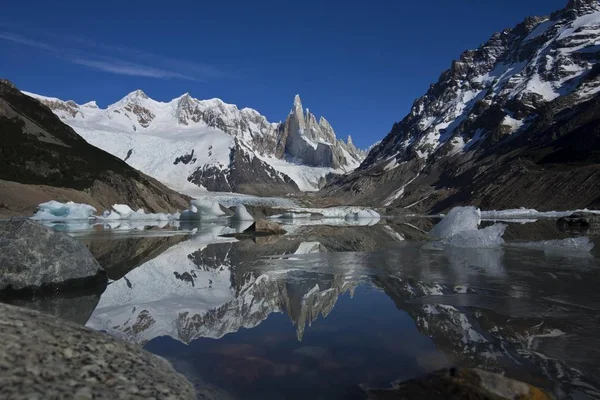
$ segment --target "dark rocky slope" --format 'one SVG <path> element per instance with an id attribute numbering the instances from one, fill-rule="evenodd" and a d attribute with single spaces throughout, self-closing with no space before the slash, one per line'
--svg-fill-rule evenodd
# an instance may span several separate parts
<path id="1" fill-rule="evenodd" d="M 0 131 L 2 138 L 0 153 L 0 215 L 33 213 L 38 202 L 52 200 L 86 202 L 98 208 L 100 212 L 116 203 L 126 203 L 132 207 L 154 212 L 170 212 L 188 207 L 188 198 L 169 189 L 164 185 L 132 168 L 121 160 L 89 144 L 66 125 L 47 107 L 38 101 L 23 94 L 9 82 L 0 80 Z M 24 197 L 25 192 L 35 199 L 34 205 Z"/>

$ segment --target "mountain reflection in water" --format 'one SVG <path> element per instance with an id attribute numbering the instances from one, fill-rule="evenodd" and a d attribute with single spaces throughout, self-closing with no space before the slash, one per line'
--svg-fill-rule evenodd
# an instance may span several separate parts
<path id="1" fill-rule="evenodd" d="M 218 236 L 221 228 L 213 225 L 201 226 L 195 235 L 95 241 L 86 242 L 114 280 L 107 286 L 86 325 L 139 344 L 168 359 L 191 380 L 207 398 L 366 398 L 361 387 L 386 386 L 396 379 L 409 379 L 447 366 L 476 367 L 498 372 L 552 391 L 558 398 L 600 396 L 600 349 L 598 311 L 600 305 L 598 260 L 593 253 L 567 252 L 557 253 L 507 246 L 490 249 L 440 248 L 422 240 L 422 234 L 408 223 L 367 227 L 306 227 L 288 236 L 239 241 Z M 506 233 L 512 240 L 549 239 L 543 223 L 511 227 Z"/>

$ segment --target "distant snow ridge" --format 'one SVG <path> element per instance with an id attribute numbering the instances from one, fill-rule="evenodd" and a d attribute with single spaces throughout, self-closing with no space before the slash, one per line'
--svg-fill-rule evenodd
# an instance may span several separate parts
<path id="1" fill-rule="evenodd" d="M 266 190 L 276 195 L 301 190 L 316 190 L 325 184 L 328 174 L 340 174 L 353 170 L 362 162 L 367 153 L 356 148 L 349 136 L 348 141 L 337 139 L 334 130 L 323 116 L 319 121 L 307 109 L 305 116 L 299 96 L 296 97 L 292 111 L 284 123 L 272 123 L 255 110 L 248 108 L 240 109 L 219 99 L 199 100 L 185 94 L 166 103 L 153 100 L 140 90 L 136 90 L 105 109 L 99 108 L 94 101 L 80 105 L 74 102 L 22 92 L 41 101 L 90 143 L 122 159 L 135 168 L 176 189 L 180 189 L 196 185 L 212 191 L 239 192 L 264 195 Z"/>

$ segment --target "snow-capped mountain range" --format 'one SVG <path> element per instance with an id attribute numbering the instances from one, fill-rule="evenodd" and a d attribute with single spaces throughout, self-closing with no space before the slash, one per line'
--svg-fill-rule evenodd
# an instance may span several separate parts
<path id="1" fill-rule="evenodd" d="M 508 208 L 524 205 L 543 208 L 580 206 L 590 206 L 600 193 L 582 193 L 590 171 L 562 170 L 544 174 L 544 165 L 573 162 L 595 162 L 589 152 L 596 149 L 597 101 L 600 90 L 600 3 L 596 0 L 570 0 L 567 7 L 547 17 L 529 17 L 515 27 L 496 33 L 478 49 L 465 51 L 424 95 L 415 101 L 410 111 L 373 150 L 355 173 L 338 179 L 327 188 L 326 194 L 351 192 L 356 195 L 357 201 L 370 200 L 386 206 L 409 207 L 417 201 L 424 211 L 444 209 L 467 199 L 473 204 L 479 203 L 489 207 Z M 557 196 L 552 191 L 564 186 L 565 196 Z M 514 195 L 506 196 L 506 191 L 512 191 Z"/>
<path id="2" fill-rule="evenodd" d="M 100 109 L 94 101 L 82 104 L 24 92 L 45 104 L 68 125 L 90 143 L 122 159 L 135 168 L 176 189 L 183 189 L 193 184 L 214 191 L 227 191 L 253 194 L 260 193 L 282 194 L 302 190 L 316 190 L 323 185 L 328 174 L 341 174 L 352 170 L 358 166 L 366 154 L 354 146 L 350 137 L 347 142 L 337 139 L 333 129 L 323 116 L 319 121 L 308 110 L 304 113 L 300 97 L 296 96 L 292 110 L 284 123 L 272 123 L 254 109 L 246 108 L 240 109 L 219 99 L 199 100 L 185 94 L 166 103 L 153 100 L 140 90 L 136 90 L 105 109 Z"/>

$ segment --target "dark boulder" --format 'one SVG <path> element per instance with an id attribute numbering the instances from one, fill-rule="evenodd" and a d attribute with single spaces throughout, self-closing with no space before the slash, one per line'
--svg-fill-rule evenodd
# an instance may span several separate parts
<path id="1" fill-rule="evenodd" d="M 103 290 L 107 283 L 106 274 L 91 253 L 83 244 L 63 233 L 56 232 L 48 228 L 26 219 L 13 219 L 5 221 L 0 221 L 0 293 L 19 293 L 62 290 L 61 291 L 86 289 L 94 287 Z"/>

